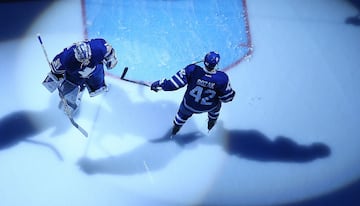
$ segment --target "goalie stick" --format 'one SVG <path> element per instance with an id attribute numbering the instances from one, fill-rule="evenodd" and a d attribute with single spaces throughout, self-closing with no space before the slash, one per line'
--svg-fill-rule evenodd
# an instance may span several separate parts
<path id="1" fill-rule="evenodd" d="M 79 126 L 77 122 L 76 123 L 72 116 L 69 109 L 69 106 L 64 98 L 62 98 L 63 104 L 64 104 L 64 108 L 65 112 L 73 126 L 77 128 L 85 137 L 88 137 L 88 133 L 80 126 Z"/>
<path id="2" fill-rule="evenodd" d="M 62 97 L 61 98 L 61 99 L 64 104 L 64 106 L 65 112 L 70 121 L 72 125 L 76 128 L 86 137 L 88 137 L 88 133 L 82 127 L 76 123 L 68 109 L 69 105 L 68 105 L 66 100 Z M 40 43 L 44 54 L 48 64 L 51 70 L 52 70 L 52 66 L 51 65 L 46 51 L 42 40 L 40 34 L 37 34 L 37 39 L 38 37 L 39 43 Z"/>

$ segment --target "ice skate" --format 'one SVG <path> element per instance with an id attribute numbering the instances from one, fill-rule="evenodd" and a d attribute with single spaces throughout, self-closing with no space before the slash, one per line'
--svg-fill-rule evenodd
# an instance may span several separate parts
<path id="1" fill-rule="evenodd" d="M 208 122 L 208 129 L 209 131 L 213 128 L 216 123 L 216 120 L 214 119 L 209 119 Z"/>
<path id="2" fill-rule="evenodd" d="M 178 132 L 182 126 L 180 125 L 174 124 L 173 128 L 172 129 L 172 134 L 171 132 L 172 136 L 175 136 Z"/>

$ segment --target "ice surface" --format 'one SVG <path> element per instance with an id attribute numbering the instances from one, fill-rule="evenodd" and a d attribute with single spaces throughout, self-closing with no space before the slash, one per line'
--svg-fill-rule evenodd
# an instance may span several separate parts
<path id="1" fill-rule="evenodd" d="M 108 93 L 92 98 L 84 94 L 80 114 L 75 117 L 76 121 L 89 132 L 89 138 L 85 138 L 69 122 L 64 114 L 57 109 L 58 99 L 56 93 L 50 94 L 41 84 L 48 71 L 47 63 L 36 38 L 36 33 L 41 33 L 48 55 L 52 56 L 73 42 L 83 38 L 82 1 L 60 1 L 52 3 L 49 8 L 36 18 L 22 36 L 15 38 L 8 38 L 0 43 L 0 55 L 2 60 L 0 126 L 0 205 L 12 206 L 29 205 L 88 205 L 256 205 L 277 205 L 281 203 L 299 202 L 329 194 L 357 181 L 360 177 L 359 154 L 359 67 L 358 55 L 360 50 L 359 28 L 344 23 L 346 18 L 357 13 L 353 6 L 345 1 L 336 0 L 330 1 L 287 1 L 281 0 L 271 1 L 247 0 L 253 55 L 249 61 L 243 61 L 234 68 L 227 71 L 237 95 L 234 101 L 223 106 L 219 122 L 209 134 L 206 129 L 206 115 L 195 115 L 186 124 L 175 139 L 169 140 L 167 136 L 184 91 L 154 93 L 147 88 L 106 76 L 111 87 Z M 149 19 L 156 13 L 149 4 L 162 4 L 182 6 L 186 9 L 194 5 L 195 1 L 153 1 L 137 6 Z M 115 8 L 111 2 L 100 4 L 94 1 L 85 1 L 92 6 Z M 357 200 L 340 196 L 343 204 L 350 205 Z M 115 69 L 120 71 L 131 62 L 122 62 L 122 58 Z M 127 3 L 122 9 L 133 9 L 131 3 Z M 191 59 L 192 54 L 175 52 Z M 141 50 L 134 50 L 132 54 L 142 56 Z M 210 1 L 209 4 L 219 4 L 224 1 Z M 125 50 L 119 47 L 119 52 L 126 56 Z M 227 63 L 227 54 L 221 57 Z M 173 18 L 178 14 L 168 14 Z M 137 17 L 126 15 L 129 19 Z"/>

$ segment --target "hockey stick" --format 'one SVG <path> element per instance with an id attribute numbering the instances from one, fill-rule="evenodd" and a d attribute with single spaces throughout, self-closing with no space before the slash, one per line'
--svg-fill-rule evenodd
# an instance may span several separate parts
<path id="1" fill-rule="evenodd" d="M 125 67 L 121 76 L 120 79 L 128 82 L 137 84 L 149 87 L 151 87 L 151 84 L 141 81 L 132 80 L 128 79 L 125 78 L 125 76 L 128 71 L 128 67 Z M 203 60 L 198 61 L 191 63 L 193 64 L 197 64 L 203 62 Z"/>
<path id="2" fill-rule="evenodd" d="M 120 79 L 125 81 L 141 85 L 149 87 L 150 87 L 152 86 L 148 83 L 142 81 L 138 81 L 134 80 L 126 79 L 125 76 L 128 71 L 128 67 L 125 67 L 121 76 Z"/>
<path id="3" fill-rule="evenodd" d="M 85 137 L 88 137 L 88 133 L 80 126 L 76 123 L 68 109 L 69 106 L 66 101 L 62 96 L 61 99 L 63 101 L 64 105 L 65 112 L 73 126 L 77 128 Z M 37 35 L 39 42 L 40 43 L 44 54 L 50 68 L 52 71 L 52 67 L 51 65 L 46 51 L 42 40 L 40 34 L 37 34 Z"/>
<path id="4" fill-rule="evenodd" d="M 85 137 L 88 137 L 88 133 L 80 126 L 78 124 L 73 118 L 69 109 L 69 106 L 64 98 L 62 98 L 62 100 L 64 104 L 64 108 L 65 112 L 73 126 L 77 128 Z"/>
<path id="5" fill-rule="evenodd" d="M 203 62 L 204 62 L 204 60 L 200 60 L 200 61 L 193 62 L 192 64 L 197 64 Z"/>

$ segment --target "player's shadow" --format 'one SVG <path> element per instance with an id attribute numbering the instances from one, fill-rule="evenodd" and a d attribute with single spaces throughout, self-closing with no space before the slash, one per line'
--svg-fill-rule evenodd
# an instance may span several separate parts
<path id="1" fill-rule="evenodd" d="M 81 170 L 89 175 L 98 174 L 127 175 L 132 175 L 145 173 L 149 170 L 154 171 L 159 170 L 165 167 L 176 157 L 181 153 L 185 151 L 183 145 L 176 141 L 168 141 L 169 139 L 170 129 L 163 137 L 159 138 L 160 141 L 151 142 L 151 141 L 146 142 L 131 151 L 126 153 L 103 158 L 97 159 L 91 159 L 87 157 L 84 157 L 79 160 L 78 164 Z M 197 132 L 193 132 L 178 136 L 185 140 L 203 137 L 204 134 Z M 186 143 L 187 148 L 192 148 L 197 144 L 192 144 L 190 141 Z"/>
<path id="2" fill-rule="evenodd" d="M 224 149 L 227 153 L 231 155 L 235 155 L 239 157 L 259 161 L 266 161 L 289 162 L 309 162 L 319 158 L 323 158 L 329 156 L 331 152 L 329 147 L 322 143 L 314 143 L 307 145 L 298 144 L 290 138 L 282 136 L 278 136 L 273 140 L 256 130 L 228 130 L 223 137 L 225 142 Z"/>
<path id="3" fill-rule="evenodd" d="M 52 134 L 55 135 L 65 131 L 66 125 L 56 121 L 60 118 L 55 112 L 50 109 L 46 109 L 41 111 L 17 111 L 0 118 L 0 150 L 10 149 L 10 148 L 14 147 L 20 143 L 23 142 L 45 147 L 54 153 L 59 160 L 63 160 L 62 156 L 54 146 L 48 143 L 43 142 L 38 140 L 34 140 L 33 137 L 51 128 L 55 128 Z"/>
<path id="4" fill-rule="evenodd" d="M 82 171 L 88 174 L 105 174 L 132 175 L 147 172 L 147 166 L 153 171 L 158 170 L 166 167 L 172 160 L 182 153 L 202 145 L 216 145 L 223 148 L 226 153 L 237 156 L 241 159 L 244 158 L 259 161 L 306 162 L 331 155 L 330 150 L 325 144 L 319 143 L 308 145 L 302 145 L 297 143 L 290 138 L 282 137 L 272 140 L 260 132 L 255 130 L 228 130 L 223 127 L 220 121 L 212 132 L 208 135 L 201 133 L 191 119 L 186 124 L 178 134 L 171 140 L 170 133 L 173 118 L 177 111 L 178 105 L 167 101 L 133 101 L 128 94 L 120 88 L 116 87 L 112 87 L 110 91 L 106 95 L 102 104 L 98 119 L 94 122 L 95 127 L 91 136 L 92 142 L 89 151 L 94 147 L 103 150 L 108 157 L 100 158 L 89 158 L 86 151 L 83 158 L 78 161 L 78 165 Z M 115 154 L 100 146 L 110 135 L 111 139 L 115 137 L 120 139 L 128 134 L 137 137 L 143 137 L 148 140 L 130 151 L 123 152 Z M 170 128 L 165 134 L 161 134 L 161 128 Z M 144 87 L 140 87 L 140 94 Z"/>
<path id="5" fill-rule="evenodd" d="M 80 168 L 87 174 L 107 174 L 130 175 L 147 172 L 148 164 L 152 171 L 159 170 L 165 167 L 177 156 L 181 153 L 187 150 L 191 150 L 201 145 L 217 145 L 223 148 L 224 151 L 230 155 L 235 155 L 241 159 L 248 159 L 258 161 L 291 162 L 302 163 L 313 161 L 319 158 L 324 158 L 329 156 L 331 152 L 329 147 L 322 143 L 315 143 L 308 145 L 302 145 L 297 143 L 290 138 L 280 136 L 273 140 L 256 130 L 227 130 L 223 128 L 217 128 L 222 132 L 216 132 L 209 136 L 199 132 L 193 132 L 177 135 L 173 138 L 170 138 L 170 130 L 161 137 L 149 141 L 129 152 L 113 156 L 95 160 L 87 158 L 84 158 L 79 161 Z"/>
<path id="6" fill-rule="evenodd" d="M 223 148 L 229 155 L 235 155 L 241 158 L 249 159 L 257 161 L 266 161 L 289 162 L 309 162 L 319 158 L 323 158 L 327 157 L 331 154 L 331 150 L 326 144 L 317 142 L 307 145 L 298 144 L 290 138 L 283 136 L 279 136 L 272 140 L 262 133 L 256 130 L 227 130 L 223 128 L 221 122 L 217 130 L 222 132 L 217 132 L 210 136 L 201 136 L 190 133 L 182 136 L 176 136 L 175 138 L 171 139 L 164 137 L 151 141 L 154 143 L 158 142 L 175 141 L 178 145 L 183 147 L 201 138 L 199 144 L 217 144 Z"/>
<path id="7" fill-rule="evenodd" d="M 360 0 L 346 0 L 350 3 L 358 10 L 358 13 L 357 14 L 346 18 L 345 23 L 347 24 L 351 24 L 355 26 L 360 26 Z"/>

